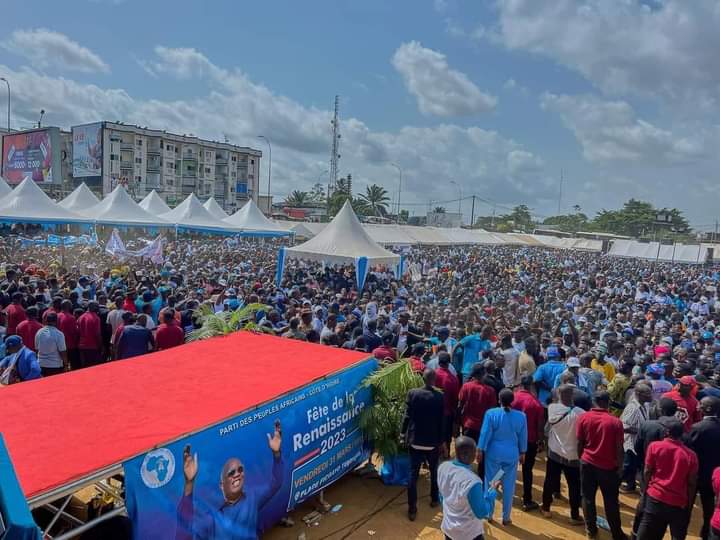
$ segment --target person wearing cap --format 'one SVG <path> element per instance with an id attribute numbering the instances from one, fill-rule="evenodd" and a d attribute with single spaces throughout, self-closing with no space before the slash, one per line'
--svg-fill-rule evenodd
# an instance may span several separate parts
<path id="1" fill-rule="evenodd" d="M 705 397 L 700 400 L 700 408 L 704 418 L 692 426 L 690 431 L 685 438 L 686 445 L 696 453 L 699 462 L 698 481 L 698 488 L 703 514 L 703 522 L 700 537 L 705 540 L 710 536 L 710 523 L 715 505 L 715 498 L 712 483 L 713 471 L 720 466 L 720 418 L 720 399 L 713 397 Z"/>
<path id="2" fill-rule="evenodd" d="M 542 405 L 533 392 L 534 383 L 532 376 L 526 375 L 521 378 L 520 388 L 515 394 L 512 404 L 512 408 L 525 414 L 527 421 L 527 450 L 522 466 L 523 502 L 523 511 L 531 511 L 536 509 L 540 506 L 532 499 L 533 470 L 537 454 L 542 448 L 545 420 L 545 411 Z"/>
<path id="3" fill-rule="evenodd" d="M 636 479 L 638 468 L 638 464 L 637 455 L 635 449 L 635 443 L 641 425 L 649 419 L 649 405 L 652 400 L 652 388 L 647 384 L 639 381 L 634 388 L 632 396 L 623 410 L 620 419 L 623 424 L 625 434 L 623 446 L 624 452 L 623 477 L 625 484 L 620 489 L 625 492 L 634 492 L 636 488 Z"/>
<path id="4" fill-rule="evenodd" d="M 690 431 L 694 423 L 699 422 L 702 418 L 702 414 L 700 411 L 698 402 L 692 394 L 696 386 L 694 377 L 686 375 L 679 379 L 678 383 L 674 389 L 663 395 L 674 400 L 677 404 L 678 408 L 676 414 L 676 418 L 683 424 L 686 434 Z"/>
<path id="5" fill-rule="evenodd" d="M 615 368 L 612 363 L 608 362 L 606 357 L 608 350 L 608 346 L 604 341 L 600 341 L 597 345 L 596 351 L 596 355 L 591 364 L 591 368 L 601 373 L 606 381 L 611 382 L 615 376 Z"/>
<path id="6" fill-rule="evenodd" d="M 551 506 L 555 493 L 559 491 L 561 474 L 565 477 L 568 487 L 570 511 L 570 522 L 574 525 L 580 525 L 584 523 L 580 515 L 581 497 L 580 474 L 580 465 L 577 442 L 576 427 L 577 420 L 586 412 L 573 404 L 574 385 L 563 384 L 557 390 L 559 400 L 550 404 L 548 408 L 548 420 L 547 427 L 548 447 L 545 479 L 543 484 L 541 513 L 548 518 L 552 517 Z"/>
<path id="7" fill-rule="evenodd" d="M 6 356 L 0 362 L 0 384 L 4 385 L 36 379 L 41 377 L 41 369 L 36 354 L 32 351 L 23 345 L 22 337 L 15 335 L 10 335 L 5 340 L 5 344 Z"/>
<path id="8" fill-rule="evenodd" d="M 672 539 L 684 539 L 687 534 L 691 505 L 695 495 L 699 465 L 697 455 L 682 442 L 683 424 L 676 420 L 670 420 L 667 425 L 666 437 L 662 440 L 651 443 L 646 452 L 644 475 L 646 490 L 642 508 L 642 515 L 636 537 L 641 540 L 661 540 L 669 526 Z"/>
<path id="9" fill-rule="evenodd" d="M 57 329 L 58 317 L 57 313 L 53 312 L 47 315 L 45 324 L 35 335 L 35 348 L 43 377 L 56 375 L 68 370 L 70 367 L 68 360 L 65 338 L 62 332 Z"/>
<path id="10" fill-rule="evenodd" d="M 658 400 L 665 394 L 669 392 L 673 389 L 673 385 L 668 381 L 664 379 L 665 367 L 662 363 L 652 363 L 646 369 L 646 375 L 648 382 L 651 385 L 654 402 Z"/>
<path id="11" fill-rule="evenodd" d="M 580 372 L 581 367 L 580 360 L 575 356 L 571 356 L 566 363 L 566 371 L 562 372 L 561 374 L 557 375 L 553 384 L 553 389 L 558 388 L 561 384 L 561 380 L 562 374 L 568 372 L 574 375 L 575 379 L 575 385 L 581 390 L 589 395 L 592 395 L 588 382 L 584 374 Z"/>
<path id="12" fill-rule="evenodd" d="M 533 379 L 538 390 L 538 399 L 543 406 L 547 407 L 556 377 L 564 371 L 566 366 L 560 359 L 560 352 L 556 346 L 549 346 L 546 353 L 547 361 L 539 366 L 533 375 Z"/>
<path id="13" fill-rule="evenodd" d="M 580 459 L 582 502 L 587 538 L 597 538 L 597 513 L 595 499 L 599 488 L 602 495 L 607 521 L 609 525 L 613 540 L 627 540 L 626 536 L 622 529 L 619 506 L 619 479 L 622 473 L 624 452 L 623 448 L 624 438 L 623 423 L 609 412 L 610 397 L 607 391 L 599 391 L 593 396 L 595 407 L 581 416 L 576 423 L 576 435 L 578 443 L 578 455 Z"/>

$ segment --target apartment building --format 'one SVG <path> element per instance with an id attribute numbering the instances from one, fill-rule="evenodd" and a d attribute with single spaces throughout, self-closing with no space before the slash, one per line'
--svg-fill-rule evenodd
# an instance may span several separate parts
<path id="1" fill-rule="evenodd" d="M 73 127 L 74 139 L 78 148 L 82 144 L 82 152 L 75 148 L 74 156 L 91 155 L 92 165 L 73 171 L 76 185 L 85 180 L 82 175 L 95 177 L 105 196 L 119 184 L 125 185 L 130 193 L 139 201 L 153 189 L 172 206 L 179 203 L 192 192 L 203 201 L 213 196 L 228 213 L 239 209 L 250 197 L 257 202 L 258 193 L 261 151 L 228 143 L 200 139 L 191 135 L 181 135 L 122 123 L 107 122 Z M 87 140 L 102 147 L 93 149 Z"/>

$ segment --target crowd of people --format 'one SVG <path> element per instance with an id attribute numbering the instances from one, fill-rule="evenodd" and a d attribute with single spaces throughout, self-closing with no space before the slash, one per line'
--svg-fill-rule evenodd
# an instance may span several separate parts
<path id="1" fill-rule="evenodd" d="M 632 534 L 641 540 L 661 538 L 668 526 L 674 538 L 684 538 L 696 497 L 701 503 L 703 539 L 720 536 L 720 512 L 715 515 L 715 493 L 720 485 L 720 458 L 715 441 L 720 441 L 720 302 L 716 289 L 720 276 L 714 268 L 611 258 L 595 253 L 497 246 L 405 248 L 406 274 L 400 278 L 386 269 L 372 269 L 362 290 L 356 290 L 354 269 L 291 260 L 279 285 L 275 281 L 275 258 L 281 241 L 179 240 L 166 244 L 163 264 L 115 260 L 100 247 L 84 246 L 62 250 L 45 246 L 23 246 L 8 236 L 0 240 L 0 332 L 3 336 L 0 384 L 10 384 L 128 358 L 181 345 L 203 322 L 200 307 L 214 312 L 233 311 L 255 303 L 254 327 L 283 337 L 368 352 L 384 363 L 407 359 L 426 385 L 410 393 L 403 435 L 411 457 L 408 518 L 414 520 L 418 512 L 416 482 L 423 462 L 431 471 L 431 505 L 443 507 L 443 531 L 451 539 L 483 537 L 482 519 L 491 517 L 497 491 L 502 491 L 502 523 L 510 524 L 515 481 L 520 470 L 523 509 L 558 520 L 551 507 L 559 495 L 562 476 L 568 486 L 571 523 L 585 526 L 588 537 L 597 536 L 596 491 L 602 493 L 607 524 L 615 540 L 626 538 L 620 520 L 618 491 L 640 492 Z M 546 452 L 546 473 L 540 501 L 534 500 L 532 484 L 538 453 Z M 444 461 L 454 445 L 455 458 Z"/>

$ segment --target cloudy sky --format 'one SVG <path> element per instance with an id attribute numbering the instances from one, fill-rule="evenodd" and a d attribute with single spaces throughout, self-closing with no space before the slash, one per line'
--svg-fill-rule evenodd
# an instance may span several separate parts
<path id="1" fill-rule="evenodd" d="M 373 0 L 263 1 L 76 0 L 72 2 L 8 0 L 0 20 L 0 74 L 12 84 L 13 127 L 29 127 L 45 108 L 45 124 L 63 126 L 102 120 L 117 120 L 215 139 L 264 148 L 255 136 L 265 133 L 273 143 L 273 194 L 282 199 L 290 189 L 309 189 L 328 168 L 331 110 L 335 93 L 341 95 L 342 174 L 353 173 L 358 191 L 371 182 L 381 184 L 396 197 L 398 180 L 394 162 L 404 169 L 402 203 L 413 215 L 425 211 L 430 200 L 455 210 L 458 194 L 479 196 L 475 214 L 490 214 L 492 201 L 500 214 L 509 206 L 526 203 L 539 218 L 557 213 L 560 170 L 564 170 L 563 213 L 578 205 L 589 214 L 635 197 L 684 210 L 695 227 L 710 228 L 718 217 L 720 117 L 720 5 L 714 0 Z M 0 86 L 0 110 L 4 110 L 6 94 Z M 471 203 L 465 200 L 462 211 L 469 217 Z"/>

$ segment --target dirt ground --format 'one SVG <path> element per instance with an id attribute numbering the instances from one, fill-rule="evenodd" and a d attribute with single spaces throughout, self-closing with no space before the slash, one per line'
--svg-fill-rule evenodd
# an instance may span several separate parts
<path id="1" fill-rule="evenodd" d="M 444 536 L 440 530 L 442 515 L 440 509 L 431 509 L 429 505 L 429 478 L 426 471 L 420 481 L 417 521 L 411 523 L 407 518 L 406 492 L 404 488 L 386 486 L 376 477 L 362 477 L 352 474 L 345 477 L 325 491 L 325 500 L 332 505 L 343 505 L 340 511 L 323 515 L 317 526 L 306 526 L 301 519 L 314 510 L 316 506 L 311 502 L 305 502 L 291 514 L 296 524 L 291 528 L 276 527 L 262 537 L 268 540 L 296 540 L 304 533 L 305 540 L 384 539 L 404 539 L 443 540 Z M 563 479 L 562 486 L 563 500 L 552 506 L 553 519 L 545 519 L 538 510 L 526 514 L 520 507 L 521 484 L 518 480 L 512 514 L 513 525 L 505 527 L 499 524 L 501 504 L 497 503 L 495 515 L 498 521 L 486 525 L 485 538 L 504 540 L 516 539 L 527 540 L 561 539 L 566 540 L 581 540 L 585 538 L 584 526 L 574 526 L 569 523 L 569 509 L 567 503 L 567 490 Z M 624 530 L 628 535 L 639 496 L 620 494 L 621 512 Z M 544 456 L 539 456 L 534 469 L 534 499 L 540 502 L 545 466 Z M 696 504 L 688 536 L 688 540 L 698 540 L 702 510 Z M 598 540 L 611 540 L 609 531 L 600 530 Z M 598 514 L 603 516 L 602 499 L 598 492 Z"/>

